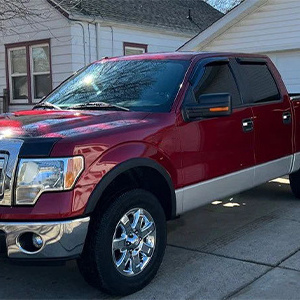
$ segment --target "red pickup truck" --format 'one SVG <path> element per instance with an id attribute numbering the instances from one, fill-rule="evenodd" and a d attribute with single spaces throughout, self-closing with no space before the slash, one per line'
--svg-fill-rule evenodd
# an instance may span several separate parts
<path id="1" fill-rule="evenodd" d="M 289 174 L 292 190 L 296 197 L 300 198 L 300 102 L 290 98 L 277 70 L 267 56 L 225 53 L 163 53 L 105 59 L 94 63 L 74 74 L 31 110 L 0 115 L 0 250 L 12 259 L 77 259 L 80 271 L 90 284 L 112 294 L 126 295 L 142 288 L 154 277 L 162 261 L 166 245 L 166 221 L 214 200 L 248 189 L 280 176 Z"/>

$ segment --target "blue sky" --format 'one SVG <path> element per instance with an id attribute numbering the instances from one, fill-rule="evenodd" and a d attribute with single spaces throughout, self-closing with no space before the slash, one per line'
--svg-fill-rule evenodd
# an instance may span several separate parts
<path id="1" fill-rule="evenodd" d="M 232 8 L 234 6 L 235 6 L 241 2 L 241 0 L 204 0 L 214 7 L 221 11 L 225 13 L 226 12 Z"/>

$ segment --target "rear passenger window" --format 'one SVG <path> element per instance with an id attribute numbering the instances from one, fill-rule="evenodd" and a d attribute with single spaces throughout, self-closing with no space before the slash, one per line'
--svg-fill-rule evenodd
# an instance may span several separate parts
<path id="1" fill-rule="evenodd" d="M 275 80 L 272 75 L 266 64 L 241 64 L 240 69 L 245 82 L 252 97 L 252 102 L 257 103 L 264 102 L 275 101 L 280 99 L 280 94 L 276 84 Z"/>
<path id="2" fill-rule="evenodd" d="M 213 64 L 215 65 L 209 65 L 205 67 L 204 75 L 202 77 L 195 91 L 195 96 L 197 100 L 203 94 L 225 93 L 229 93 L 232 97 L 232 102 L 233 108 L 241 104 L 241 100 L 239 92 L 234 78 L 230 68 L 228 64 L 217 64 L 219 65 Z"/>

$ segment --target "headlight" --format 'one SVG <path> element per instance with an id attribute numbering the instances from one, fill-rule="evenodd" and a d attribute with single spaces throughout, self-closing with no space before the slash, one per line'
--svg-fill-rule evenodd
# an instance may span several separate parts
<path id="1" fill-rule="evenodd" d="M 68 158 L 27 159 L 21 159 L 18 166 L 16 190 L 16 205 L 31 205 L 35 204 L 40 194 L 46 191 L 60 191 L 72 189 L 77 179 L 80 175 L 84 168 L 84 162 L 83 157 L 79 156 Z"/>

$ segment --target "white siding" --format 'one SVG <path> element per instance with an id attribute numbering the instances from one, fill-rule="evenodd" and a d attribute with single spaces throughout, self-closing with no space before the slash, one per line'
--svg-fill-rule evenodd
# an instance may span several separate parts
<path id="1" fill-rule="evenodd" d="M 45 1 L 37 0 L 31 0 L 28 5 L 29 5 L 35 9 L 35 11 L 39 10 L 42 17 L 38 17 L 33 20 L 29 26 L 21 20 L 14 20 L 14 25 L 10 27 L 7 24 L 7 31 L 0 35 L 0 95 L 2 95 L 2 89 L 6 87 L 5 49 L 5 44 L 33 41 L 43 39 L 50 39 L 51 47 L 52 69 L 53 87 L 55 87 L 72 72 L 71 39 L 71 29 L 70 22 L 49 4 Z M 28 108 L 28 106 L 20 105 L 15 106 L 10 106 L 11 111 Z M 1 103 L 0 111 L 2 111 L 2 105 Z"/>
<path id="2" fill-rule="evenodd" d="M 72 48 L 72 72 L 74 72 L 86 65 L 96 60 L 97 60 L 96 34 L 96 24 L 89 24 L 85 22 L 72 22 L 71 30 L 72 40 L 71 46 Z"/>
<path id="3" fill-rule="evenodd" d="M 192 35 L 165 33 L 156 29 L 146 29 L 137 27 L 116 25 L 112 27 L 83 22 L 71 21 L 66 18 L 54 8 L 46 0 L 31 0 L 27 5 L 41 12 L 42 18 L 38 17 L 32 20 L 30 25 L 21 20 L 14 20 L 14 25 L 10 28 L 6 25 L 8 30 L 0 38 L 0 95 L 2 95 L 2 91 L 6 86 L 5 45 L 13 43 L 22 42 L 34 41 L 42 39 L 50 39 L 53 87 L 54 88 L 58 85 L 72 73 L 86 65 L 104 56 L 119 56 L 123 55 L 123 42 L 148 44 L 148 52 L 174 51 L 180 46 L 192 37 Z M 12 111 L 31 108 L 31 106 L 25 105 L 12 105 L 8 108 Z M 0 113 L 2 110 L 2 103 L 0 103 Z"/>
<path id="4" fill-rule="evenodd" d="M 264 52 L 288 50 L 300 48 L 300 0 L 270 0 L 256 11 L 247 16 L 239 22 L 208 44 L 203 47 L 200 45 L 198 50 L 213 51 L 229 51 L 252 52 Z"/>
<path id="5" fill-rule="evenodd" d="M 186 35 L 181 35 L 174 33 L 174 35 L 159 33 L 154 30 L 139 29 L 138 27 L 135 29 L 131 29 L 117 26 L 109 27 L 100 25 L 99 30 L 98 46 L 99 48 L 99 58 L 107 56 L 109 57 L 116 56 L 123 56 L 123 42 L 135 43 L 148 45 L 148 52 L 163 52 L 174 51 L 189 39 L 192 36 Z M 75 71 L 84 65 L 84 60 L 86 64 L 94 61 L 97 59 L 96 34 L 96 25 L 89 24 L 89 29 L 87 24 L 83 24 L 84 29 L 78 24 L 73 24 L 71 29 L 73 37 L 72 43 L 73 65 L 73 70 Z M 85 60 L 84 59 L 83 36 L 85 34 Z"/>
<path id="6" fill-rule="evenodd" d="M 263 53 L 270 57 L 278 69 L 287 88 L 289 93 L 300 93 L 300 50 L 298 51 L 289 51 L 277 52 Z"/>
<path id="7" fill-rule="evenodd" d="M 248 15 L 243 19 L 230 28 L 206 45 L 199 44 L 196 50 L 207 51 L 227 51 L 238 52 L 259 53 L 268 54 L 278 69 L 288 89 L 289 93 L 300 93 L 300 7 L 300 0 L 269 0 L 267 3 Z"/>

